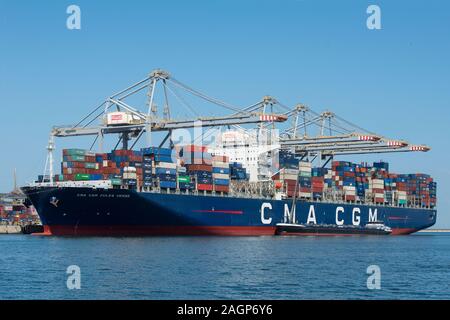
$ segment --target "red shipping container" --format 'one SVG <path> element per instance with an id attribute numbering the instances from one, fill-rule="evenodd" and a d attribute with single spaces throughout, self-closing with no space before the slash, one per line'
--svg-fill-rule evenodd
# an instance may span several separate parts
<path id="1" fill-rule="evenodd" d="M 323 188 L 324 184 L 323 180 L 322 182 L 314 182 L 312 183 L 312 187 L 314 187 Z"/>
<path id="2" fill-rule="evenodd" d="M 217 185 L 215 187 L 215 191 L 217 192 L 221 192 L 228 193 L 229 191 L 229 186 Z"/>
<path id="3" fill-rule="evenodd" d="M 212 157 L 212 161 L 225 162 L 229 162 L 229 160 L 228 156 L 219 156 L 217 155 Z"/>
<path id="4" fill-rule="evenodd" d="M 85 168 L 85 163 L 83 162 L 72 162 L 73 169 L 74 168 Z"/>
<path id="5" fill-rule="evenodd" d="M 344 176 L 347 177 L 355 177 L 355 173 L 353 172 L 344 172 Z"/>
<path id="6" fill-rule="evenodd" d="M 211 184 L 197 184 L 197 189 L 200 191 L 212 191 L 213 189 L 213 185 Z"/>
<path id="7" fill-rule="evenodd" d="M 297 184 L 297 180 L 288 179 L 284 179 L 283 181 L 285 185 L 294 186 Z"/>
<path id="8" fill-rule="evenodd" d="M 212 166 L 210 165 L 203 165 L 197 164 L 193 164 L 191 165 L 186 165 L 187 171 L 203 171 L 212 172 Z"/>
<path id="9" fill-rule="evenodd" d="M 205 152 L 207 151 L 207 147 L 206 146 L 194 145 L 184 145 L 186 146 L 181 146 L 182 150 L 183 148 L 183 152 Z"/>

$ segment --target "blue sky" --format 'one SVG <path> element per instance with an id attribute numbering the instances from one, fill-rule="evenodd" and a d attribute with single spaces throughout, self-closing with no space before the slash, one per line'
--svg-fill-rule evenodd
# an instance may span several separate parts
<path id="1" fill-rule="evenodd" d="M 423 172 L 432 174 L 438 182 L 439 227 L 450 227 L 450 170 L 449 159 L 450 79 L 450 3 L 446 1 L 325 1 L 318 0 L 254 1 L 195 0 L 189 1 L 0 1 L 0 88 L 1 106 L 0 131 L 2 136 L 0 182 L 0 191 L 8 191 L 12 186 L 12 171 L 16 166 L 20 183 L 25 183 L 42 171 L 45 160 L 45 147 L 51 125 L 74 123 L 110 94 L 146 76 L 148 72 L 156 68 L 168 69 L 176 78 L 213 96 L 236 105 L 247 106 L 269 93 L 287 105 L 303 102 L 318 111 L 329 109 L 363 127 L 390 137 L 399 137 L 415 143 L 426 143 L 434 149 L 428 153 L 397 154 L 348 159 L 353 160 L 388 160 L 393 170 L 401 173 Z M 366 9 L 369 4 L 380 5 L 382 13 L 382 30 L 373 31 L 366 28 Z M 66 9 L 71 3 L 80 6 L 82 15 L 81 30 L 67 30 L 66 25 Z M 64 140 L 58 146 L 74 146 Z"/>

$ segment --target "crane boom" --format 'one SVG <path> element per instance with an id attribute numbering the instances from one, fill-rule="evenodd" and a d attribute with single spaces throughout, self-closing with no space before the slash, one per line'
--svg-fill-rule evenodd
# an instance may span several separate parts
<path id="1" fill-rule="evenodd" d="M 253 113 L 251 114 L 243 114 L 232 116 L 210 117 L 201 117 L 189 120 L 179 120 L 157 121 L 153 120 L 151 123 L 151 131 L 168 131 L 172 130 L 192 128 L 197 126 L 208 127 L 241 124 L 273 122 L 283 122 L 287 120 L 285 115 Z M 115 126 L 108 126 L 108 125 L 88 127 L 54 127 L 52 130 L 52 135 L 56 137 L 85 136 L 96 135 L 100 132 L 103 134 L 110 134 L 146 130 L 146 124 L 143 122 L 138 124 Z"/>

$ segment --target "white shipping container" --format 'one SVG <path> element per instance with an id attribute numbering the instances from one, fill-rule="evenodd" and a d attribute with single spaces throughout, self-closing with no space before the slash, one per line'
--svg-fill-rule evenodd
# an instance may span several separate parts
<path id="1" fill-rule="evenodd" d="M 123 179 L 137 179 L 137 175 L 136 173 L 128 172 L 124 172 L 123 175 Z"/>
<path id="2" fill-rule="evenodd" d="M 212 163 L 212 167 L 221 168 L 229 168 L 229 164 L 230 163 L 226 162 L 213 161 Z"/>
<path id="3" fill-rule="evenodd" d="M 229 174 L 213 173 L 213 178 L 218 179 L 228 179 L 230 178 Z"/>
<path id="4" fill-rule="evenodd" d="M 280 177 L 281 180 L 297 180 L 297 175 L 285 174 L 281 174 Z"/>
<path id="5" fill-rule="evenodd" d="M 311 193 L 301 192 L 299 193 L 299 197 L 306 198 L 311 198 L 312 196 L 312 194 Z"/>
<path id="6" fill-rule="evenodd" d="M 311 164 L 312 163 L 308 162 L 301 161 L 300 163 L 299 161 L 299 166 L 302 167 L 307 167 L 311 168 Z"/>
<path id="7" fill-rule="evenodd" d="M 376 183 L 372 183 L 371 185 L 373 188 L 384 189 L 384 184 Z"/>
<path id="8" fill-rule="evenodd" d="M 296 175 L 298 174 L 298 170 L 294 169 L 289 169 L 285 168 L 281 170 L 280 169 L 280 173 L 291 175 Z"/>
<path id="9" fill-rule="evenodd" d="M 177 168 L 177 164 L 176 163 L 162 162 L 157 162 L 155 166 L 157 168 L 171 169 L 175 169 Z"/>
<path id="10" fill-rule="evenodd" d="M 112 112 L 107 114 L 107 125 L 121 125 L 132 124 L 133 120 L 132 122 L 133 119 L 131 115 L 125 112 Z"/>

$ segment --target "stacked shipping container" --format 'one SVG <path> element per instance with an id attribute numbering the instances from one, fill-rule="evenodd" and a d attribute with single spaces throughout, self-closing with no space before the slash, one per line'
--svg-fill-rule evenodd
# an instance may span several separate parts
<path id="1" fill-rule="evenodd" d="M 279 172 L 272 177 L 276 187 L 282 189 L 289 198 L 295 194 L 295 186 L 298 174 L 299 185 L 297 187 L 298 192 L 297 196 L 317 200 L 323 199 L 326 193 L 331 192 L 343 201 L 352 202 L 366 202 L 404 206 L 409 205 L 427 207 L 436 207 L 436 183 L 429 175 L 419 174 L 400 175 L 389 173 L 389 164 L 385 162 L 374 162 L 371 167 L 367 163 L 357 164 L 346 161 L 332 161 L 331 169 L 323 168 L 312 168 L 311 173 L 312 177 L 308 179 L 307 166 L 302 162 L 294 162 L 293 157 L 284 153 L 279 163 L 287 166 L 281 168 Z M 297 170 L 293 167 L 297 163 Z"/>
<path id="2" fill-rule="evenodd" d="M 163 189 L 196 190 L 209 192 L 230 193 L 230 180 L 247 181 L 248 176 L 241 164 L 236 162 L 230 163 L 227 156 L 212 156 L 204 146 L 187 145 L 173 149 L 163 148 L 144 148 L 140 151 L 126 150 L 115 150 L 110 153 L 95 153 L 80 149 L 64 149 L 60 175 L 55 176 L 55 181 L 73 181 L 110 180 L 114 187 L 147 188 L 159 187 Z M 277 189 L 282 189 L 288 197 L 293 197 L 296 189 L 298 197 L 307 199 L 322 200 L 327 193 L 333 193 L 347 202 L 370 202 L 380 204 L 390 204 L 402 206 L 410 205 L 428 207 L 436 207 L 436 184 L 430 176 L 425 174 L 397 174 L 389 173 L 389 165 L 385 162 L 374 162 L 372 167 L 365 163 L 357 164 L 346 161 L 333 161 L 330 168 L 312 168 L 311 163 L 297 160 L 293 155 L 283 151 L 280 155 L 280 171 L 272 177 Z M 40 181 L 46 180 L 42 176 Z"/>
<path id="3" fill-rule="evenodd" d="M 224 156 L 212 156 L 212 173 L 214 185 L 214 190 L 218 192 L 229 193 L 230 177 L 230 166 L 228 157 Z"/>

